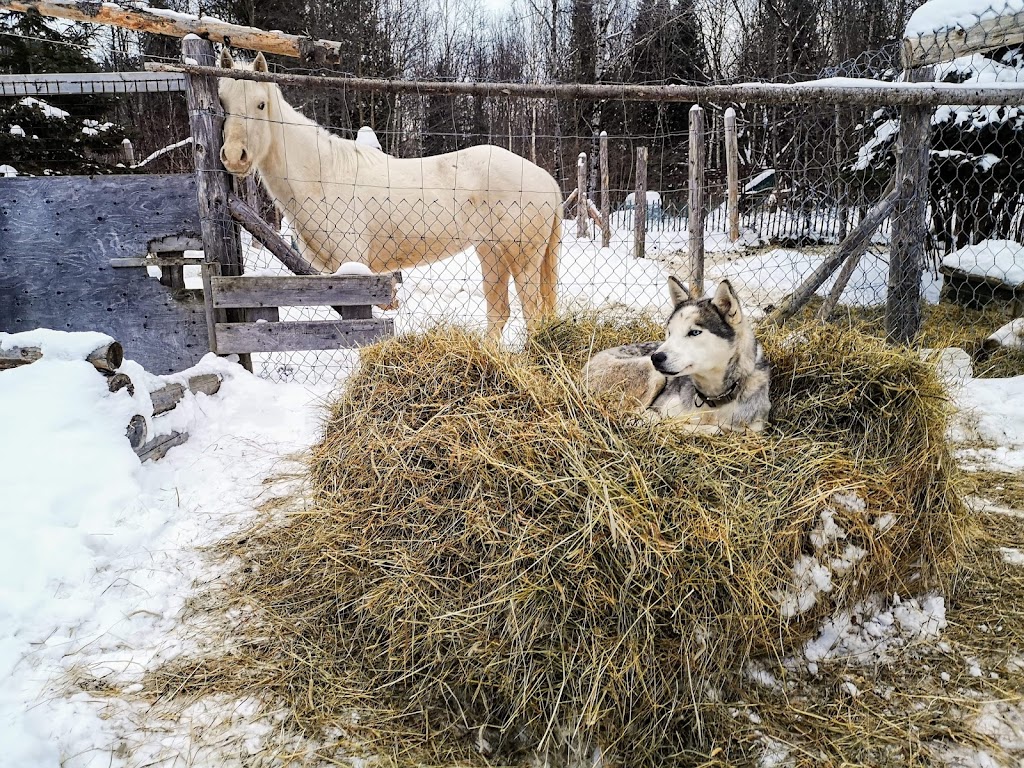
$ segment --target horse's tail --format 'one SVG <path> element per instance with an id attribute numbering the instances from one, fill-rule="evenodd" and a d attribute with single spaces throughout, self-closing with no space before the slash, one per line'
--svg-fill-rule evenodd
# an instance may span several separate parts
<path id="1" fill-rule="evenodd" d="M 552 229 L 542 261 L 540 286 L 542 310 L 545 315 L 550 315 L 554 313 L 557 307 L 558 258 L 561 241 L 561 209 L 558 205 L 552 218 Z"/>

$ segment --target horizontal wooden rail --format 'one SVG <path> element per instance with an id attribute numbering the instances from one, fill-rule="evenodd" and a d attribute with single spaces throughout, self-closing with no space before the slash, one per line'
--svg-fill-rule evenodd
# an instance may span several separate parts
<path id="1" fill-rule="evenodd" d="M 216 327 L 217 349 L 218 354 L 320 350 L 352 348 L 373 343 L 393 334 L 394 330 L 393 320 L 388 319 L 373 319 L 369 320 L 303 321 L 253 323 L 218 323 Z"/>
<path id="2" fill-rule="evenodd" d="M 211 277 L 213 305 L 217 309 L 263 307 L 314 306 L 347 306 L 389 304 L 394 300 L 395 282 L 391 274 L 379 275 L 271 276 Z"/>
<path id="3" fill-rule="evenodd" d="M 936 31 L 905 39 L 902 44 L 901 58 L 904 67 L 910 69 L 943 62 L 974 53 L 978 53 L 1006 46 L 1018 45 L 1024 41 L 1024 11 L 980 19 L 975 25 Z M 992 7 L 999 7 L 994 1 Z"/>
<path id="4" fill-rule="evenodd" d="M 583 84 L 546 84 L 412 81 L 283 74 L 187 65 L 146 64 L 147 70 L 176 72 L 297 86 L 380 93 L 428 95 L 469 95 L 483 97 L 517 96 L 527 98 L 604 99 L 636 101 L 704 103 L 751 102 L 766 104 L 821 103 L 836 104 L 853 103 L 877 106 L 937 106 L 945 104 L 983 105 L 1015 105 L 1024 103 L 1024 83 L 1005 83 L 994 86 L 973 86 L 950 83 L 911 83 L 835 78 L 795 84 L 750 83 L 731 85 L 703 86 L 671 85 L 662 86 Z"/>
<path id="5" fill-rule="evenodd" d="M 0 75 L 0 97 L 76 95 L 130 93 L 181 92 L 185 90 L 185 76 L 179 73 L 161 72 L 107 72 L 103 73 L 72 73 L 25 75 Z"/>

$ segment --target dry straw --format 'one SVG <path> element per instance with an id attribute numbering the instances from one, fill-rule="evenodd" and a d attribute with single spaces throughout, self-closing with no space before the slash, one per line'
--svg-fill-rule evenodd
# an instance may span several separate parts
<path id="1" fill-rule="evenodd" d="M 588 756 L 599 746 L 611 764 L 677 765 L 729 739 L 721 703 L 744 698 L 744 665 L 755 656 L 775 665 L 833 609 L 869 593 L 941 586 L 960 555 L 968 524 L 944 436 L 948 403 L 932 371 L 915 356 L 855 333 L 822 326 L 763 339 L 774 368 L 774 424 L 765 435 L 694 437 L 669 424 L 651 425 L 587 394 L 578 383 L 578 368 L 591 349 L 658 335 L 649 320 L 625 317 L 602 320 L 587 314 L 557 319 L 541 330 L 523 354 L 497 349 L 464 332 L 443 328 L 370 347 L 333 406 L 309 462 L 309 488 L 298 511 L 273 515 L 225 546 L 242 563 L 229 591 L 246 610 L 230 654 L 180 666 L 164 683 L 175 691 L 241 688 L 285 701 L 299 728 L 316 734 L 347 733 L 379 754 L 411 751 L 439 762 L 484 753 L 492 760 L 513 761 L 536 748 L 550 760 Z M 795 617 L 779 610 L 801 555 L 827 562 L 851 544 L 868 553 L 847 571 L 831 573 L 832 590 Z M 825 514 L 844 530 L 847 538 L 814 543 Z"/>

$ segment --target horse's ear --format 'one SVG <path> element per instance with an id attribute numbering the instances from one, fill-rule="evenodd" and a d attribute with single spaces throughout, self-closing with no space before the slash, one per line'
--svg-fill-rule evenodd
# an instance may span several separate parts
<path id="1" fill-rule="evenodd" d="M 220 67 L 228 69 L 233 68 L 234 63 L 227 45 L 221 50 L 220 61 Z"/>
<path id="2" fill-rule="evenodd" d="M 259 52 L 256 57 L 253 63 L 253 71 L 258 72 L 268 72 L 268 68 L 266 60 L 262 52 Z"/>

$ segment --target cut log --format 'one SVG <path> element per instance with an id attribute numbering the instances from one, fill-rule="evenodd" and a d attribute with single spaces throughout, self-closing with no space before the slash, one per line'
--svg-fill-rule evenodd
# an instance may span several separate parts
<path id="1" fill-rule="evenodd" d="M 135 451 L 141 462 L 158 460 L 164 457 L 171 448 L 186 442 L 189 436 L 187 432 L 180 432 L 172 431 L 171 433 L 164 435 L 157 436 L 150 441 L 136 448 Z"/>
<path id="2" fill-rule="evenodd" d="M 178 383 L 172 383 L 149 393 L 153 404 L 153 415 L 156 416 L 172 410 L 183 399 L 186 387 Z M 222 379 L 218 374 L 202 374 L 190 378 L 187 383 L 189 391 L 195 394 L 202 392 L 208 395 L 212 395 L 219 391 Z"/>
<path id="3" fill-rule="evenodd" d="M 141 415 L 134 415 L 129 422 L 126 431 L 126 435 L 132 448 L 138 450 L 146 441 L 148 431 L 145 418 Z"/>
<path id="4" fill-rule="evenodd" d="M 821 286 L 840 266 L 844 261 L 855 256 L 859 257 L 870 243 L 871 237 L 884 220 L 892 211 L 901 193 L 892 180 L 883 199 L 872 208 L 857 226 L 832 253 L 827 256 L 817 268 L 765 321 L 780 325 L 801 310 Z"/>
<path id="5" fill-rule="evenodd" d="M 0 348 L 0 370 L 17 367 L 34 362 L 42 358 L 42 354 L 41 349 L 34 347 L 13 347 L 5 350 Z"/>
<path id="6" fill-rule="evenodd" d="M 89 354 L 86 359 L 98 370 L 109 375 L 114 373 L 123 361 L 123 349 L 120 343 L 113 341 L 108 344 L 98 348 Z M 41 348 L 35 347 L 13 347 L 6 350 L 0 350 L 0 370 L 16 367 L 34 362 L 42 358 L 43 354 Z"/>
<path id="7" fill-rule="evenodd" d="M 130 377 L 123 373 L 116 373 L 109 377 L 107 384 L 109 392 L 114 393 L 123 389 L 127 389 L 130 396 L 134 396 L 135 389 Z"/>

